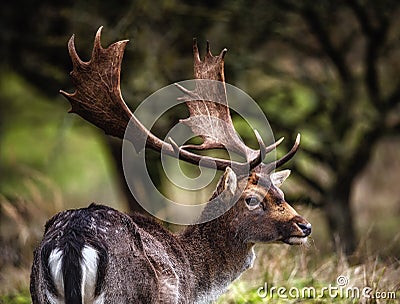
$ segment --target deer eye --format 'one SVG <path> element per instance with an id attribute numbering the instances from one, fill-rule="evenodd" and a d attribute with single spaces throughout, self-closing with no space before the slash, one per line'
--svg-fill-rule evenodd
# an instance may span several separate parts
<path id="1" fill-rule="evenodd" d="M 252 209 L 256 208 L 261 202 L 260 201 L 258 197 L 254 196 L 250 196 L 245 199 L 246 204 Z"/>

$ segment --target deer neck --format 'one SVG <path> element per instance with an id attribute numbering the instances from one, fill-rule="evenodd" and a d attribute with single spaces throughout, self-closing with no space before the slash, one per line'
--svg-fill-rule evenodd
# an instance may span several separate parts
<path id="1" fill-rule="evenodd" d="M 235 224 L 230 220 L 229 211 L 220 217 L 209 222 L 204 223 L 187 227 L 179 236 L 182 241 L 182 246 L 185 247 L 190 264 L 191 269 L 195 275 L 195 291 L 199 298 L 206 298 L 211 300 L 223 293 L 230 283 L 240 276 L 243 272 L 252 266 L 255 258 L 253 248 L 254 244 L 250 244 L 241 239 L 239 235 L 235 230 Z"/>

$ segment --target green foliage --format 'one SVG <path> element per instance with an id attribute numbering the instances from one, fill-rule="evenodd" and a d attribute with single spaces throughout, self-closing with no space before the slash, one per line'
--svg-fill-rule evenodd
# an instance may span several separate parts
<path id="1" fill-rule="evenodd" d="M 316 109 L 317 105 L 316 97 L 314 93 L 309 87 L 294 83 L 290 83 L 281 87 L 277 87 L 273 92 L 267 92 L 259 101 L 263 111 L 284 125 L 295 127 L 302 123 L 305 117 L 306 117 Z M 294 112 L 293 109 L 297 109 Z"/>
<path id="2" fill-rule="evenodd" d="M 110 173 L 106 173 L 108 164 L 103 155 L 104 147 L 99 141 L 98 137 L 91 127 L 73 125 L 80 122 L 73 114 L 67 114 L 68 104 L 59 97 L 55 102 L 49 100 L 38 92 L 14 73 L 8 71 L 1 76 L 0 83 L 0 92 L 2 92 L 2 111 L 1 116 L 5 116 L 2 122 L 3 133 L 0 137 L 0 167 L 7 175 L 0 177 L 0 193 L 8 197 L 13 197 L 16 193 L 23 197 L 29 194 L 23 182 L 24 178 L 42 173 L 55 187 L 60 188 L 67 193 L 73 194 L 70 198 L 79 199 L 78 192 L 82 198 L 91 193 L 99 193 L 91 199 L 96 199 L 103 193 L 107 199 L 113 197 L 102 191 L 97 190 L 107 186 L 107 181 L 110 177 Z M 92 160 L 88 163 L 86 159 Z"/>
<path id="3" fill-rule="evenodd" d="M 123 210 L 113 188 L 113 172 L 98 133 L 91 127 L 83 124 L 72 114 L 67 114 L 67 103 L 60 98 L 53 101 L 38 92 L 19 76 L 7 70 L 0 77 L 0 103 L 1 107 L 0 118 L 0 253 L 0 294 L 11 291 L 11 295 L 0 299 L 9 303 L 24 303 L 24 291 L 13 293 L 16 286 L 28 287 L 29 269 L 32 262 L 32 253 L 42 235 L 45 222 L 57 212 L 67 208 L 86 206 L 93 201 L 107 203 Z"/>
<path id="4" fill-rule="evenodd" d="M 31 303 L 31 299 L 30 294 L 28 289 L 23 289 L 18 292 L 6 295 L 0 295 L 0 303 L 3 304 L 26 304 Z"/>

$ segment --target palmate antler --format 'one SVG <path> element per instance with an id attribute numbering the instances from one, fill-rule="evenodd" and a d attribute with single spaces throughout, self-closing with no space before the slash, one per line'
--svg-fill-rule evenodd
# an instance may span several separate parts
<path id="1" fill-rule="evenodd" d="M 120 89 L 120 75 L 123 53 L 128 40 L 119 41 L 104 49 L 100 42 L 102 26 L 100 27 L 95 38 L 91 59 L 87 62 L 83 62 L 77 54 L 74 43 L 74 36 L 69 40 L 68 47 L 73 66 L 71 78 L 76 88 L 75 93 L 59 92 L 71 102 L 71 112 L 75 113 L 103 130 L 107 134 L 123 139 L 129 124 L 129 133 L 128 139 L 134 144 L 136 150 L 142 149 L 136 143 L 142 139 L 146 139 L 146 147 L 174 156 L 191 163 L 205 166 L 222 170 L 229 166 L 239 173 L 247 172 L 260 164 L 267 153 L 276 148 L 282 140 L 266 147 L 258 133 L 254 131 L 261 149 L 255 150 L 248 147 L 241 141 L 234 128 L 227 104 L 224 77 L 224 57 L 226 49 L 221 52 L 219 56 L 212 56 L 207 42 L 207 53 L 203 61 L 200 60 L 196 40 L 193 45 L 194 57 L 194 70 L 196 79 L 208 79 L 209 81 L 197 81 L 195 90 L 191 91 L 177 85 L 185 95 L 181 98 L 187 103 L 191 117 L 182 121 L 191 128 L 194 133 L 203 139 L 202 145 L 191 145 L 180 147 L 171 139 L 169 143 L 165 142 L 154 135 L 135 117 L 123 100 Z M 223 147 L 246 157 L 247 162 L 242 163 L 195 154 L 187 150 L 188 148 L 202 150 Z M 289 160 L 296 153 L 299 143 L 299 136 L 291 151 L 281 159 L 267 165 L 269 171 Z"/>
<path id="2" fill-rule="evenodd" d="M 275 149 L 283 140 L 283 137 L 266 148 L 258 132 L 254 130 L 257 140 L 259 144 L 260 150 L 254 150 L 245 145 L 236 132 L 233 125 L 228 105 L 225 82 L 224 71 L 224 59 L 227 49 L 223 49 L 217 57 L 211 54 L 209 42 L 207 41 L 206 55 L 202 61 L 200 57 L 196 39 L 194 39 L 193 44 L 194 66 L 194 75 L 196 79 L 203 79 L 204 81 L 196 81 L 196 87 L 194 91 L 189 91 L 177 84 L 177 86 L 185 95 L 180 99 L 185 101 L 188 107 L 190 113 L 190 117 L 181 121 L 190 127 L 193 133 L 201 137 L 204 142 L 200 145 L 188 145 L 181 147 L 202 150 L 218 148 L 223 148 L 237 153 L 246 157 L 251 169 L 260 164 L 268 153 Z M 282 165 L 293 157 L 299 147 L 300 137 L 298 134 L 294 145 L 290 151 L 280 159 L 263 166 L 263 172 L 269 172 Z"/>

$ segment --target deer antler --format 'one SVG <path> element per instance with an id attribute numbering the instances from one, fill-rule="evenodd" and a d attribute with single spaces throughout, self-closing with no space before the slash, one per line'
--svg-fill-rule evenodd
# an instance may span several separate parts
<path id="1" fill-rule="evenodd" d="M 188 107 L 190 113 L 190 117 L 181 121 L 190 127 L 195 135 L 199 135 L 203 140 L 202 145 L 188 145 L 183 147 L 200 150 L 218 148 L 225 148 L 236 153 L 244 155 L 249 159 L 254 159 L 257 154 L 262 154 L 249 148 L 241 141 L 234 128 L 230 114 L 226 94 L 226 90 L 224 78 L 224 59 L 227 49 L 223 49 L 218 56 L 213 56 L 210 51 L 210 45 L 207 41 L 207 52 L 202 62 L 200 58 L 196 39 L 194 39 L 193 47 L 194 61 L 194 74 L 196 79 L 201 79 L 196 82 L 196 87 L 194 91 L 189 91 L 179 85 L 176 86 L 185 94 L 179 99 L 185 101 Z M 265 147 L 261 139 L 260 144 L 260 149 L 265 150 Z"/>
<path id="2" fill-rule="evenodd" d="M 120 72 L 123 53 L 128 40 L 119 41 L 111 45 L 106 49 L 103 49 L 100 43 L 100 39 L 102 27 L 100 27 L 95 38 L 91 59 L 87 62 L 83 62 L 79 57 L 75 49 L 74 34 L 68 42 L 68 49 L 73 65 L 73 69 L 70 75 L 76 90 L 72 95 L 60 89 L 60 93 L 68 99 L 72 107 L 69 112 L 78 114 L 83 118 L 100 128 L 104 130 L 106 134 L 118 137 L 123 139 L 128 122 L 133 115 L 123 100 L 120 91 Z"/>
<path id="3" fill-rule="evenodd" d="M 190 127 L 194 133 L 203 139 L 203 143 L 199 145 L 188 145 L 181 147 L 199 150 L 203 150 L 217 148 L 225 148 L 229 150 L 245 156 L 249 163 L 251 169 L 260 164 L 268 153 L 275 149 L 283 140 L 283 137 L 266 148 L 258 132 L 254 130 L 257 139 L 259 144 L 260 150 L 254 150 L 245 145 L 236 132 L 233 125 L 227 101 L 224 71 L 224 59 L 227 49 L 223 49 L 218 56 L 213 56 L 210 50 L 210 45 L 207 40 L 206 56 L 201 61 L 196 38 L 193 43 L 194 67 L 194 74 L 196 79 L 203 79 L 196 82 L 196 86 L 194 90 L 190 91 L 177 84 L 176 85 L 185 95 L 179 99 L 185 101 L 188 107 L 190 113 L 190 117 L 181 121 Z M 296 139 L 295 143 L 290 152 L 280 159 L 263 166 L 264 171 L 267 170 L 270 172 L 277 167 L 281 166 L 293 157 L 299 147 L 300 135 L 298 135 Z"/>
<path id="4" fill-rule="evenodd" d="M 250 149 L 240 139 L 234 129 L 227 105 L 223 70 L 223 59 L 227 49 L 224 49 L 218 57 L 211 56 L 207 42 L 207 53 L 203 62 L 200 59 L 196 41 L 193 46 L 195 60 L 194 67 L 196 78 L 201 79 L 216 80 L 220 82 L 210 81 L 212 86 L 205 86 L 202 81 L 197 82 L 194 92 L 177 85 L 185 94 L 184 99 L 190 111 L 190 117 L 182 122 L 190 126 L 195 134 L 203 137 L 203 144 L 196 146 L 187 146 L 179 147 L 171 138 L 168 143 L 158 138 L 143 126 L 132 113 L 124 101 L 120 89 L 120 75 L 123 53 L 128 40 L 119 41 L 104 49 L 100 42 L 102 27 L 100 27 L 95 38 L 91 59 L 87 62 L 83 62 L 76 53 L 73 35 L 69 41 L 68 47 L 73 66 L 71 78 L 76 88 L 75 93 L 59 92 L 71 102 L 71 112 L 75 113 L 105 131 L 105 133 L 123 139 L 129 125 L 128 138 L 138 151 L 142 148 L 137 145 L 138 139 L 146 138 L 146 146 L 155 150 L 164 152 L 169 155 L 180 158 L 188 162 L 205 166 L 222 170 L 229 166 L 238 172 L 247 172 L 261 163 L 266 154 L 280 144 L 281 139 L 266 148 L 257 132 L 256 136 L 260 146 L 259 150 Z M 199 150 L 224 147 L 230 150 L 246 156 L 247 162 L 242 163 L 199 155 L 186 150 L 187 147 Z M 209 124 L 216 119 L 221 120 L 223 127 L 217 127 Z M 198 128 L 200 122 L 208 130 L 216 130 L 209 134 Z M 275 161 L 275 165 L 286 161 L 291 158 L 290 154 L 282 161 Z M 208 96 L 212 98 L 203 98 Z"/>

